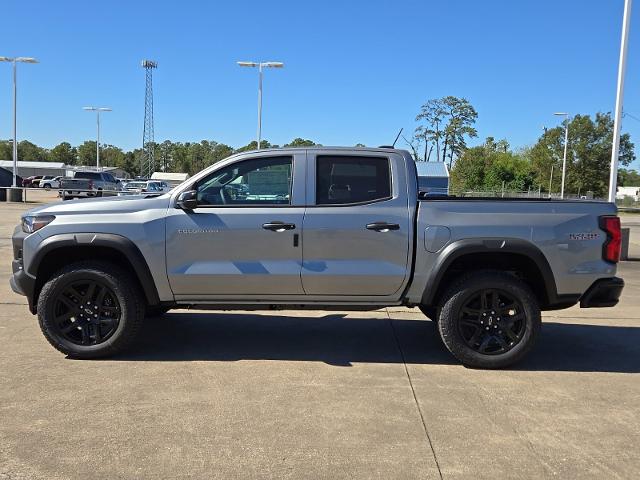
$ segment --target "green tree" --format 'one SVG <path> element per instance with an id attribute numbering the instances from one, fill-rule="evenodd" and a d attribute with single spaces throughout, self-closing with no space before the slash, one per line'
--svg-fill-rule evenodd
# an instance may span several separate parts
<path id="1" fill-rule="evenodd" d="M 640 173 L 634 169 L 627 169 L 621 168 L 618 172 L 618 184 L 621 186 L 640 186 Z"/>
<path id="2" fill-rule="evenodd" d="M 420 111 L 415 120 L 420 123 L 416 129 L 411 140 L 404 139 L 412 150 L 417 160 L 420 156 L 425 161 L 429 161 L 434 148 L 436 152 L 436 161 L 444 161 L 448 159 L 450 168 L 454 160 L 458 158 L 466 148 L 466 137 L 477 137 L 477 131 L 473 126 L 478 116 L 476 111 L 467 99 L 453 96 L 447 96 L 442 98 L 429 100 L 421 106 Z"/>
<path id="3" fill-rule="evenodd" d="M 78 165 L 85 166 L 96 166 L 96 141 L 86 141 L 77 147 L 78 157 Z"/>
<path id="4" fill-rule="evenodd" d="M 319 145 L 317 144 L 311 140 L 305 139 L 298 137 L 294 139 L 289 143 L 284 145 L 284 147 L 303 147 L 312 146 Z"/>
<path id="5" fill-rule="evenodd" d="M 12 149 L 12 142 L 9 140 L 4 140 L 0 141 L 0 160 L 10 160 L 13 158 Z"/>
<path id="6" fill-rule="evenodd" d="M 236 154 L 238 152 L 248 151 L 251 150 L 255 150 L 257 145 L 257 141 L 252 141 L 252 142 L 235 150 Z M 277 146 L 276 145 L 272 145 L 269 141 L 265 140 L 261 140 L 260 144 L 260 148 L 262 149 L 273 148 L 277 148 Z"/>
<path id="7" fill-rule="evenodd" d="M 47 150 L 38 146 L 27 140 L 22 141 L 18 142 L 18 159 L 24 161 L 48 161 L 49 159 Z"/>
<path id="8" fill-rule="evenodd" d="M 50 152 L 50 159 L 51 161 L 64 163 L 66 165 L 72 165 L 76 163 L 77 157 L 77 150 L 68 142 L 62 142 L 53 148 Z"/>
<path id="9" fill-rule="evenodd" d="M 508 150 L 508 142 L 504 140 L 497 141 L 492 137 L 488 137 L 483 145 L 466 149 L 451 170 L 451 188 L 452 192 L 477 191 L 499 192 L 504 184 L 505 190 L 516 191 L 525 191 L 534 186 L 534 173 L 526 156 Z"/>
<path id="10" fill-rule="evenodd" d="M 139 164 L 136 160 L 136 154 L 132 151 L 130 152 L 125 152 L 123 162 L 120 167 L 125 171 L 132 177 L 135 177 L 139 172 Z"/>
<path id="11" fill-rule="evenodd" d="M 567 165 L 565 185 L 565 193 L 576 194 L 580 192 L 593 191 L 596 197 L 603 197 L 607 192 L 613 130 L 613 120 L 609 113 L 597 113 L 594 120 L 588 115 L 577 115 L 569 121 L 569 138 L 567 154 Z M 554 173 L 552 190 L 556 192 L 560 189 L 564 142 L 564 126 L 546 130 L 529 152 L 530 159 L 537 183 L 546 189 L 550 179 L 551 167 L 554 166 Z M 619 160 L 623 167 L 635 160 L 634 147 L 629 134 L 621 134 Z"/>
<path id="12" fill-rule="evenodd" d="M 444 128 L 446 111 L 442 99 L 431 99 L 421 106 L 420 111 L 415 118 L 416 122 L 423 122 L 415 128 L 413 139 L 416 143 L 409 144 L 417 155 L 422 148 L 423 150 L 422 160 L 429 162 L 434 146 L 436 150 L 436 159 L 439 160 L 440 156 L 440 143 L 444 135 Z"/>
<path id="13" fill-rule="evenodd" d="M 454 157 L 458 158 L 467 147 L 465 137 L 473 138 L 477 136 L 477 132 L 473 125 L 474 125 L 478 115 L 475 109 L 466 98 L 459 98 L 452 96 L 447 96 L 442 99 L 442 104 L 445 110 L 445 114 L 448 121 L 445 127 L 444 134 L 444 142 L 442 158 L 443 163 L 447 158 L 447 149 L 449 154 L 449 167 L 453 165 Z"/>
<path id="14" fill-rule="evenodd" d="M 118 147 L 111 145 L 106 145 L 101 147 L 100 156 L 100 162 L 101 166 L 105 166 L 116 167 L 122 168 L 125 162 L 125 153 Z"/>

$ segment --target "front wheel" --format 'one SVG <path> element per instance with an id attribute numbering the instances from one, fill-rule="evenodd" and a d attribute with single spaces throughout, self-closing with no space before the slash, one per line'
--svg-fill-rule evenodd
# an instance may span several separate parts
<path id="1" fill-rule="evenodd" d="M 57 272 L 43 287 L 38 300 L 38 317 L 42 332 L 53 347 L 71 357 L 89 359 L 111 356 L 123 350 L 133 341 L 140 329 L 144 318 L 144 305 L 139 289 L 126 272 L 114 265 L 104 262 L 84 261 L 71 264 Z"/>
<path id="2" fill-rule="evenodd" d="M 538 302 L 528 285 L 514 276 L 503 272 L 491 271 L 479 271 L 459 279 L 445 294 L 441 306 L 438 325 L 441 337 L 448 350 L 465 365 L 470 367 L 491 369 L 507 367 L 519 361 L 531 350 L 537 339 L 541 326 L 541 317 Z"/>

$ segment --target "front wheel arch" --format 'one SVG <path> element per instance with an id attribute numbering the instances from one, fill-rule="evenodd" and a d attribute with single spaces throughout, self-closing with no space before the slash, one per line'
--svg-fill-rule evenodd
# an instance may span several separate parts
<path id="1" fill-rule="evenodd" d="M 143 292 L 147 305 L 159 305 L 160 301 L 155 282 L 144 257 L 132 241 L 125 237 L 113 234 L 89 233 L 85 234 L 67 234 L 55 235 L 44 240 L 38 249 L 29 265 L 28 274 L 36 278 L 36 282 L 33 295 L 33 306 L 37 305 L 39 295 L 43 285 L 57 270 L 74 261 L 93 260 L 102 260 L 113 264 L 131 273 L 133 279 Z"/>

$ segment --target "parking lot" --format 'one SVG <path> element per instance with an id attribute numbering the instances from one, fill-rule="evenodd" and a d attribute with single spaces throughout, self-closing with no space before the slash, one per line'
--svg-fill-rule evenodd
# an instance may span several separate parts
<path id="1" fill-rule="evenodd" d="M 231 478 L 428 478 L 638 478 L 640 469 L 640 261 L 621 262 L 619 272 L 627 284 L 620 304 L 612 309 L 571 309 L 546 313 L 538 348 L 514 369 L 499 371 L 472 370 L 459 365 L 441 344 L 433 324 L 416 309 L 390 308 L 372 312 L 213 312 L 177 310 L 147 322 L 137 346 L 124 356 L 102 361 L 70 361 L 49 346 L 22 298 L 9 290 L 12 231 L 22 212 L 35 204 L 0 204 L 0 479 Z M 631 256 L 640 260 L 640 216 L 624 216 L 623 225 L 632 229 Z M 27 200 L 53 200 L 55 193 L 35 192 Z"/>

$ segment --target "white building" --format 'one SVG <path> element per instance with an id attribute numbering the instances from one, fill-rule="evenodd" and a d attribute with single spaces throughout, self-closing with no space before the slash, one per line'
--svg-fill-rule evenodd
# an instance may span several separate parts
<path id="1" fill-rule="evenodd" d="M 48 175 L 53 176 L 66 175 L 66 168 L 64 163 L 58 162 L 23 161 L 22 161 L 17 161 L 17 176 L 24 178 L 31 176 L 43 176 Z M 13 160 L 0 160 L 0 168 L 13 172 Z"/>
<path id="2" fill-rule="evenodd" d="M 617 188 L 616 199 L 623 199 L 626 197 L 632 197 L 636 202 L 640 201 L 640 186 L 618 186 Z"/>

